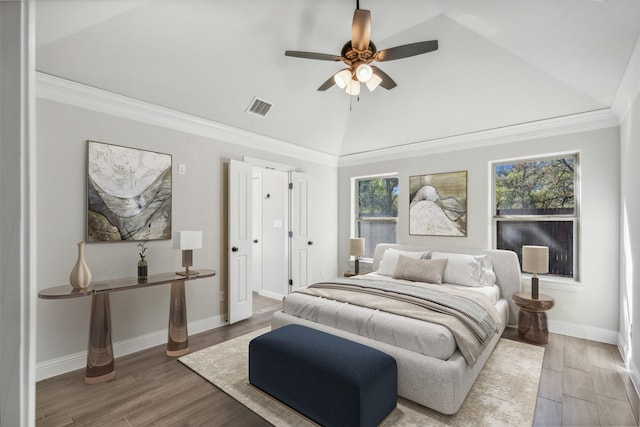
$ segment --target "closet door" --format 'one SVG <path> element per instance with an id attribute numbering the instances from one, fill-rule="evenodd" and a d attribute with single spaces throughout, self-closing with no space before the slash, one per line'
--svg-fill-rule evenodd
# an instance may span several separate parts
<path id="1" fill-rule="evenodd" d="M 298 172 L 290 172 L 290 196 L 291 206 L 290 229 L 290 291 L 297 288 L 306 287 L 311 284 L 311 253 L 313 246 L 313 241 L 312 232 L 310 228 L 310 188 L 307 174 Z"/>
<path id="2" fill-rule="evenodd" d="M 229 166 L 228 205 L 228 260 L 229 283 L 228 316 L 229 325 L 252 316 L 252 216 L 252 166 L 241 161 L 230 160 Z"/>

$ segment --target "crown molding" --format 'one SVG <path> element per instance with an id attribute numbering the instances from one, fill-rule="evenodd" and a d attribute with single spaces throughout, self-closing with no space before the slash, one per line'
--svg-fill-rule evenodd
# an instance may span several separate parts
<path id="1" fill-rule="evenodd" d="M 424 141 L 367 152 L 341 156 L 339 166 L 352 166 L 390 160 L 447 152 L 470 149 L 481 147 L 528 140 L 573 133 L 582 132 L 618 126 L 620 120 L 611 108 L 598 110 L 515 125 Z"/>
<path id="2" fill-rule="evenodd" d="M 620 84 L 613 103 L 612 108 L 619 118 L 620 122 L 624 119 L 630 110 L 633 103 L 640 93 L 640 36 L 637 41 Z"/>
<path id="3" fill-rule="evenodd" d="M 243 146 L 258 150 L 277 153 L 294 158 L 332 167 L 351 166 L 438 153 L 462 150 L 507 143 L 605 128 L 619 125 L 622 116 L 610 108 L 499 128 L 424 141 L 366 152 L 339 156 L 335 156 L 237 128 L 103 90 L 44 73 L 36 72 L 36 96 L 39 98 L 87 109 L 111 115 Z M 640 79 L 627 73 L 624 80 L 640 84 Z M 640 54 L 638 54 L 638 63 L 640 68 Z"/>
<path id="4" fill-rule="evenodd" d="M 338 157 L 283 141 L 205 119 L 86 85 L 37 71 L 36 76 L 36 94 L 37 98 L 53 101 L 148 124 L 240 145 L 257 150 L 270 152 L 327 166 L 338 167 Z"/>

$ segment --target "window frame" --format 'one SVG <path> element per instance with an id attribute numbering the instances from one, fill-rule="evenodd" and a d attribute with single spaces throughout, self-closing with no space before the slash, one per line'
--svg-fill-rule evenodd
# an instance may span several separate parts
<path id="1" fill-rule="evenodd" d="M 356 238 L 360 237 L 358 231 L 358 223 L 363 220 L 358 215 L 359 210 L 358 199 L 358 183 L 361 181 L 379 178 L 398 178 L 398 194 L 400 191 L 400 183 L 399 174 L 396 172 L 390 172 L 388 173 L 375 174 L 353 177 L 351 179 L 351 202 L 350 206 L 351 214 L 351 227 L 350 234 L 351 238 Z M 372 218 L 370 220 L 395 222 L 396 226 L 396 232 L 395 239 L 397 244 L 398 238 L 399 205 L 398 207 L 398 216 L 394 217 L 378 217 Z M 373 253 L 371 257 L 360 257 L 360 262 L 369 263 L 373 263 Z M 355 258 L 350 255 L 349 258 L 351 261 Z"/>
<path id="2" fill-rule="evenodd" d="M 580 279 L 580 263 L 581 201 L 581 151 L 571 151 L 532 156 L 510 158 L 492 161 L 489 163 L 491 186 L 491 195 L 490 216 L 492 220 L 492 248 L 497 249 L 498 222 L 524 222 L 565 221 L 573 223 L 573 245 L 572 249 L 573 263 L 572 267 L 573 277 L 568 277 L 549 274 L 543 275 L 555 281 L 560 282 L 577 283 Z M 554 160 L 568 157 L 574 157 L 574 214 L 541 215 L 525 214 L 527 215 L 507 214 L 498 215 L 496 201 L 496 175 L 495 170 L 498 165 Z M 524 276 L 528 277 L 532 274 L 523 272 Z"/>

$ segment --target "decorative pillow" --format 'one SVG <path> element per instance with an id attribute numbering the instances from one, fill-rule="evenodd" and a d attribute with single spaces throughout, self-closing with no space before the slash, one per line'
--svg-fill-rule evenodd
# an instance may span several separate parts
<path id="1" fill-rule="evenodd" d="M 405 251 L 389 248 L 384 253 L 381 261 L 378 268 L 377 273 L 381 275 L 393 276 L 398 262 L 398 257 L 401 255 L 415 259 L 424 258 L 427 254 L 423 251 Z"/>
<path id="2" fill-rule="evenodd" d="M 437 252 L 431 252 L 431 259 L 447 259 L 448 261 L 444 272 L 443 281 L 446 283 L 468 286 L 485 286 L 483 266 L 483 261 L 486 255 L 475 256 L 477 255 Z"/>
<path id="3" fill-rule="evenodd" d="M 448 261 L 447 259 L 439 259 L 435 260 L 423 259 L 417 259 L 400 255 L 398 259 L 396 268 L 392 278 L 398 279 L 402 279 L 420 282 L 424 282 L 434 284 L 441 284 L 443 275 Z"/>
<path id="4" fill-rule="evenodd" d="M 484 256 L 482 263 L 483 265 L 483 281 L 486 286 L 491 286 L 496 284 L 496 275 L 493 269 L 493 264 L 491 258 L 488 256 Z"/>

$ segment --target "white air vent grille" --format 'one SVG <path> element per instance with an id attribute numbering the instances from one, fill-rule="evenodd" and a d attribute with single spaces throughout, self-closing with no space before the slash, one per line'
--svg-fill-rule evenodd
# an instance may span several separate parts
<path id="1" fill-rule="evenodd" d="M 246 111 L 248 113 L 254 114 L 262 117 L 266 116 L 272 106 L 272 104 L 254 97 Z"/>

